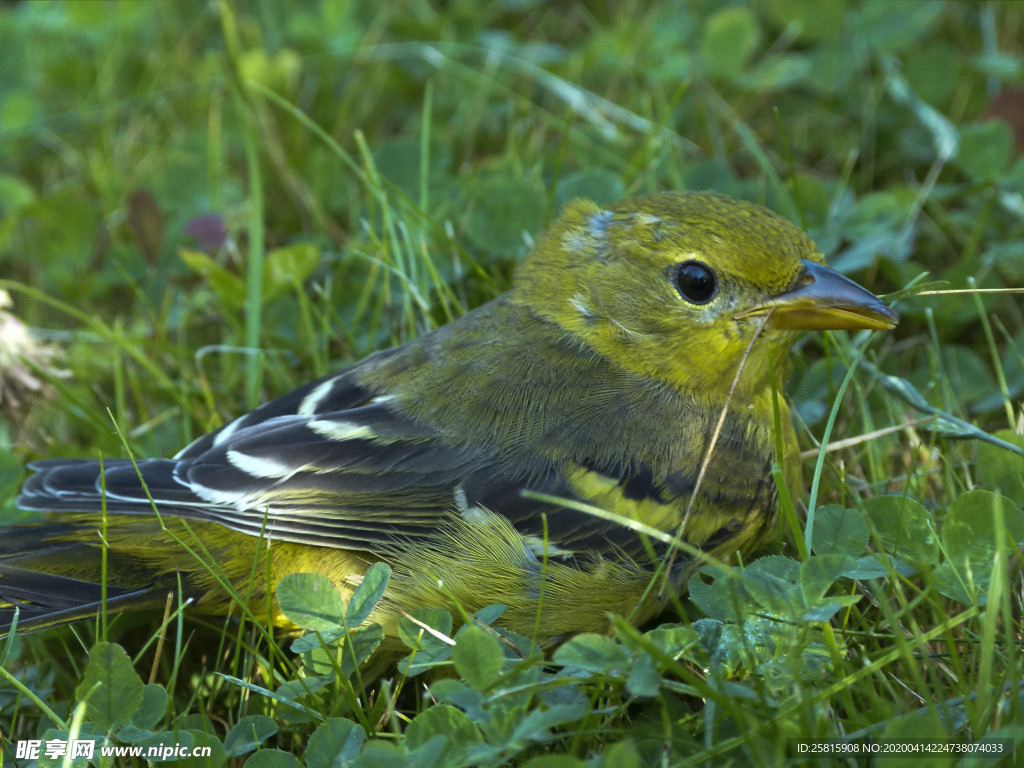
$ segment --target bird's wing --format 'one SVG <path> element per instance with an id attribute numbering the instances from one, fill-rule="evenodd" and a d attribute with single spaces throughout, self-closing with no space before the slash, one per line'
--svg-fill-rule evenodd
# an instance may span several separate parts
<path id="1" fill-rule="evenodd" d="M 506 517 L 536 553 L 542 551 L 545 513 L 551 553 L 628 551 L 639 555 L 639 543 L 629 531 L 595 516 L 522 497 L 525 490 L 578 500 L 557 463 L 538 457 L 527 474 L 495 454 L 471 445 L 446 443 L 438 432 L 392 409 L 385 400 L 329 413 L 278 415 L 233 429 L 206 449 L 178 459 L 143 459 L 135 465 L 126 460 L 106 460 L 101 478 L 96 460 L 52 459 L 31 464 L 36 473 L 25 484 L 17 504 L 24 508 L 50 511 L 98 512 L 106 496 L 106 510 L 113 514 L 152 514 L 151 498 L 159 513 L 215 522 L 257 537 L 264 527 L 277 540 L 384 554 L 393 549 L 395 542 L 431 538 L 452 514 L 486 525 L 488 512 Z M 630 496 L 658 493 L 651 479 L 627 473 L 619 480 Z"/>
<path id="2" fill-rule="evenodd" d="M 174 459 L 193 459 L 227 440 L 237 431 L 258 425 L 271 419 L 286 416 L 325 414 L 355 408 L 372 400 L 373 393 L 358 383 L 357 378 L 360 370 L 369 364 L 378 363 L 393 351 L 386 350 L 374 354 L 347 368 L 329 374 L 295 389 L 237 418 L 218 429 L 199 438 L 180 451 Z"/>
<path id="3" fill-rule="evenodd" d="M 180 459 L 148 459 L 137 461 L 138 470 L 127 460 L 106 460 L 102 479 L 97 461 L 54 459 L 31 464 L 36 473 L 25 484 L 18 502 L 22 508 L 53 511 L 92 512 L 100 510 L 105 493 L 108 513 L 150 514 L 149 494 L 160 513 L 214 521 L 241 532 L 259 535 L 264 522 L 275 539 L 332 547 L 381 552 L 395 540 L 430 536 L 448 514 L 479 515 L 483 506 L 523 525 L 551 506 L 522 498 L 521 491 L 527 488 L 547 493 L 569 495 L 553 463 L 542 464 L 528 477 L 513 477 L 499 457 L 472 446 L 446 444 L 436 430 L 421 425 L 380 402 L 328 413 L 277 415 L 223 432 L 201 452 L 191 450 Z"/>
<path id="4" fill-rule="evenodd" d="M 173 459 L 139 460 L 138 470 L 127 460 L 106 460 L 102 481 L 96 461 L 56 459 L 31 464 L 36 474 L 27 481 L 18 502 L 23 508 L 52 511 L 99 512 L 104 492 L 110 513 L 151 514 L 148 491 L 160 513 L 214 521 L 241 532 L 259 536 L 265 520 L 267 529 L 278 540 L 381 553 L 397 540 L 433 536 L 449 514 L 476 517 L 484 510 L 504 515 L 535 549 L 541 547 L 546 513 L 548 540 L 553 549 L 567 552 L 628 550 L 639 555 L 640 543 L 631 532 L 594 516 L 522 497 L 523 490 L 581 500 L 564 478 L 565 467 L 531 450 L 525 462 L 521 450 L 514 461 L 492 448 L 446 439 L 442 427 L 430 427 L 403 413 L 396 403 L 359 383 L 362 366 L 378 364 L 396 351 L 387 350 L 283 395 L 192 443 Z M 662 490 L 646 468 L 645 467 L 593 467 L 621 487 L 627 499 L 660 498 Z"/>

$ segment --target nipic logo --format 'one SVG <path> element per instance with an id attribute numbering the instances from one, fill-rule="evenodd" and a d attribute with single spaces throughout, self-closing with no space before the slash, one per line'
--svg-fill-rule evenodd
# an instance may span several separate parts
<path id="1" fill-rule="evenodd" d="M 52 759 L 69 756 L 73 759 L 81 757 L 92 760 L 95 749 L 95 742 L 90 739 L 70 739 L 72 740 L 51 739 L 44 742 L 40 740 L 18 740 L 16 750 L 16 759 L 39 760 L 41 749 L 47 758 Z"/>
<path id="2" fill-rule="evenodd" d="M 42 756 L 52 759 L 64 757 L 93 759 L 95 751 L 95 742 L 91 739 L 73 739 L 69 740 L 51 739 L 49 740 L 18 740 L 16 747 L 16 758 L 20 760 L 37 760 Z M 190 757 L 209 757 L 213 749 L 208 746 L 198 746 L 193 749 L 179 743 L 153 746 L 145 748 L 137 746 L 101 746 L 100 752 L 103 757 L 141 757 L 157 761 L 165 761 Z"/>

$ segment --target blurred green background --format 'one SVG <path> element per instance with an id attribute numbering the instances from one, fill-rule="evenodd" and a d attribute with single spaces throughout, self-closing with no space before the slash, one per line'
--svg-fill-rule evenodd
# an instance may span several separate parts
<path id="1" fill-rule="evenodd" d="M 423 333 L 508 289 L 515 263 L 570 198 L 587 197 L 601 203 L 665 189 L 707 189 L 762 203 L 806 229 L 834 268 L 882 295 L 928 281 L 933 289 L 1024 287 L 1024 2 L 901 0 L 401 1 L 0 1 L 0 285 L 15 303 L 0 310 L 0 523 L 30 519 L 13 508 L 25 461 L 44 456 L 123 456 L 112 414 L 137 456 L 165 456 L 258 403 L 379 349 Z M 1019 293 L 915 295 L 900 301 L 901 326 L 876 338 L 839 406 L 831 442 L 889 430 L 830 454 L 821 471 L 813 556 L 764 558 L 742 572 L 763 579 L 737 602 L 721 581 L 692 583 L 688 610 L 704 624 L 664 629 L 646 634 L 710 687 L 686 687 L 684 672 L 643 655 L 629 633 L 562 646 L 580 665 L 587 714 L 549 735 L 550 699 L 506 700 L 508 732 L 483 724 L 492 766 L 550 749 L 609 766 L 708 764 L 728 753 L 742 764 L 764 765 L 785 754 L 787 736 L 1001 734 L 1024 739 L 1020 646 L 1019 563 L 991 541 L 997 518 L 1024 537 L 1024 459 L 990 443 L 957 439 L 991 433 L 1024 447 L 1024 301 Z M 858 340 L 839 334 L 809 334 L 797 346 L 789 390 L 810 481 L 814 455 Z M 197 643 L 177 654 L 171 683 L 171 714 L 205 708 L 228 729 L 246 698 L 209 672 L 217 630 L 199 621 Z M 17 665 L 40 695 L 66 713 L 85 656 L 66 632 L 26 637 Z M 312 724 L 256 694 L 251 707 L 286 724 L 274 743 L 299 755 Z M 12 311 L 35 335 L 28 362 L 12 358 Z M 802 576 L 809 563 L 860 556 L 857 567 Z M 14 720 L 22 695 L 0 683 L 0 716 Z M 623 733 L 636 736 L 639 753 L 603 750 Z M 901 556 L 882 568 L 864 552 L 869 545 Z M 349 704 L 336 692 L 313 706 L 336 714 Z M 247 646 L 245 667 L 256 680 L 265 661 Z M 403 711 L 442 712 L 409 693 Z M 978 486 L 1006 494 L 996 518 L 990 495 L 969 492 Z M 931 407 L 962 421 L 920 422 Z M 796 536 L 774 551 L 795 556 Z M 941 724 L 929 702 L 947 703 Z M 890 493 L 908 498 L 897 516 Z M 998 607 L 983 612 L 990 585 Z"/>

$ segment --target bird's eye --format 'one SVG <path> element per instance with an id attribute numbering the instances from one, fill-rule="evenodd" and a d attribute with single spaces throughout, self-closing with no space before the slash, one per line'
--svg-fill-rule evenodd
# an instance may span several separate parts
<path id="1" fill-rule="evenodd" d="M 713 298 L 716 292 L 717 282 L 714 272 L 706 265 L 697 261 L 687 261 L 678 266 L 676 277 L 678 290 L 685 299 L 695 304 L 705 304 Z"/>

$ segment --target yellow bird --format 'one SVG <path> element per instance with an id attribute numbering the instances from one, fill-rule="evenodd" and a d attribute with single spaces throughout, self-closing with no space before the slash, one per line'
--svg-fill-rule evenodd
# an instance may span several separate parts
<path id="1" fill-rule="evenodd" d="M 769 468 L 775 458 L 769 355 L 783 378 L 794 331 L 813 329 L 888 329 L 899 318 L 875 296 L 826 267 L 813 241 L 787 221 L 755 204 L 708 193 L 651 194 L 605 206 L 573 201 L 518 267 L 511 291 L 435 331 L 299 388 L 193 442 L 172 459 L 144 459 L 137 465 L 166 527 L 190 543 L 184 520 L 241 595 L 255 571 L 252 605 L 257 616 L 266 615 L 268 589 L 289 573 L 316 572 L 329 577 L 346 599 L 371 564 L 383 560 L 394 569 L 389 588 L 372 617 L 393 637 L 401 611 L 459 603 L 470 612 L 496 602 L 509 606 L 500 623 L 513 631 L 532 636 L 545 572 L 540 638 L 547 646 L 572 633 L 606 631 L 608 611 L 645 621 L 662 608 L 667 595 L 647 587 L 656 565 L 634 531 L 590 514 L 523 497 L 526 490 L 577 500 L 673 534 L 685 519 L 684 539 L 719 558 L 752 551 L 776 531 L 777 493 Z M 102 479 L 97 460 L 52 459 L 33 463 L 18 506 L 57 513 L 46 523 L 0 529 L 0 635 L 20 607 L 20 629 L 29 630 L 94 616 L 100 608 L 100 513 L 104 489 L 108 514 L 108 610 L 162 605 L 178 578 L 199 611 L 225 613 L 231 599 L 203 565 L 165 533 L 129 460 L 106 460 Z M 781 402 L 785 474 L 794 488 L 800 481 L 797 446 L 787 407 Z M 734 382 L 723 426 L 689 511 L 698 475 Z M 676 557 L 669 581 L 677 588 L 691 558 Z M 260 535 L 264 523 L 270 545 L 269 584 Z M 277 624 L 291 626 L 271 602 Z"/>

